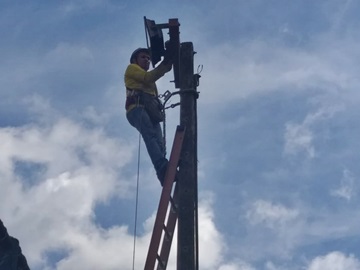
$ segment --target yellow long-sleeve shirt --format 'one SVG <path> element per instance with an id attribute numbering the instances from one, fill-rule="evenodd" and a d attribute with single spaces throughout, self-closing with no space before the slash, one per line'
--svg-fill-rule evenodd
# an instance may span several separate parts
<path id="1" fill-rule="evenodd" d="M 151 71 L 147 71 L 143 69 L 137 64 L 130 64 L 127 68 L 125 72 L 124 79 L 126 88 L 129 89 L 147 92 L 153 95 L 158 95 L 158 90 L 155 82 L 165 74 L 170 69 L 165 65 L 161 64 Z M 127 112 L 128 111 L 135 107 L 134 103 L 127 108 Z M 129 98 L 131 93 L 130 91 L 127 91 L 126 97 Z"/>

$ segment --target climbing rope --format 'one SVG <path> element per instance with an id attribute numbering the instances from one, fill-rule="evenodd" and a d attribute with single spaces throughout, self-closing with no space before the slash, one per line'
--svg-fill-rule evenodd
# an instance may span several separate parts
<path id="1" fill-rule="evenodd" d="M 140 166 L 140 162 L 141 136 L 140 131 L 139 133 L 138 154 L 137 171 L 136 192 L 136 196 L 135 211 L 134 230 L 134 233 L 133 238 L 134 236 L 133 243 L 133 256 L 132 269 L 134 270 L 135 268 L 135 262 L 136 242 L 137 226 L 138 208 L 138 204 L 139 186 L 139 178 Z"/>
<path id="2" fill-rule="evenodd" d="M 140 171 L 140 167 L 141 147 L 141 134 L 139 130 L 138 143 L 138 152 L 137 171 L 136 189 L 135 210 L 134 225 L 133 244 L 133 255 L 132 266 L 132 270 L 135 270 L 135 265 L 136 249 L 136 245 L 137 225 L 138 211 L 139 191 L 139 185 Z M 141 114 L 140 121 L 140 129 L 142 125 L 141 120 L 142 122 L 142 116 Z"/>

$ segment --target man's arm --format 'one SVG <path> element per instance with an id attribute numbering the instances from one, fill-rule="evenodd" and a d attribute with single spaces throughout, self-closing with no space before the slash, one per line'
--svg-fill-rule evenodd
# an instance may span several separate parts
<path id="1" fill-rule="evenodd" d="M 136 81 L 142 82 L 146 84 L 153 83 L 157 81 L 160 78 L 166 73 L 171 70 L 172 65 L 170 64 L 166 64 L 162 62 L 160 65 L 159 65 L 154 69 L 150 71 L 146 71 L 137 65 L 135 64 L 130 64 L 127 69 L 126 71 L 126 75 L 130 78 Z"/>

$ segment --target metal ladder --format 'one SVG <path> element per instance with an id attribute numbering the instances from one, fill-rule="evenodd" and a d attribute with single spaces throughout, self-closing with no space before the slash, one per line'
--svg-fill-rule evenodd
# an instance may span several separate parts
<path id="1" fill-rule="evenodd" d="M 177 209 L 178 201 L 177 190 L 178 192 L 177 183 L 175 183 L 175 187 L 172 195 L 172 191 L 173 185 L 176 175 L 181 152 L 185 129 L 179 126 L 178 125 L 175 135 L 172 149 L 167 170 L 166 173 L 157 213 L 148 252 L 144 270 L 154 270 L 156 262 L 157 260 L 157 270 L 164 270 L 166 269 L 171 247 L 173 237 L 178 215 Z M 161 249 L 159 254 L 159 248 L 162 237 Z M 167 216 L 166 225 L 164 223 Z M 170 203 L 170 209 L 168 210 Z"/>

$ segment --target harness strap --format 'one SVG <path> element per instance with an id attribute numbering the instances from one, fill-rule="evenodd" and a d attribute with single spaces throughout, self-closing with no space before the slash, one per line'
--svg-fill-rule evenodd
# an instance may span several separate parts
<path id="1" fill-rule="evenodd" d="M 134 107 L 143 106 L 143 104 L 140 98 L 139 91 L 140 90 L 129 89 L 131 88 L 126 88 L 126 98 L 125 109 L 128 111 L 131 105 L 132 106 Z"/>

